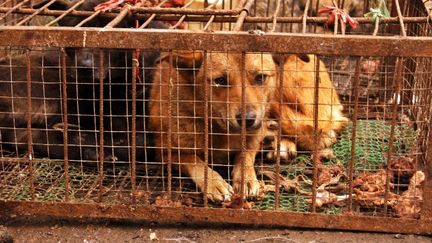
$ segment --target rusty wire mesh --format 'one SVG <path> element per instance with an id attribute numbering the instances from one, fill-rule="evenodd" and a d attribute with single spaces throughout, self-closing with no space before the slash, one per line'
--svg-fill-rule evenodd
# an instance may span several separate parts
<path id="1" fill-rule="evenodd" d="M 199 209 L 186 215 L 158 212 L 166 217 L 165 221 L 193 218 L 211 222 L 270 222 L 257 219 L 265 212 L 279 212 L 272 222 L 281 225 L 424 233 L 430 232 L 431 208 L 430 174 L 431 164 L 430 134 L 432 114 L 430 38 L 430 1 L 246 1 L 131 1 L 107 11 L 95 11 L 94 7 L 103 1 L 9 1 L 0 2 L 0 43 L 1 47 L 0 73 L 0 200 L 14 211 L 21 210 L 18 203 L 56 203 L 51 211 L 47 208 L 38 213 L 58 215 L 64 205 L 98 205 L 142 207 L 154 206 L 166 208 Z M 247 181 L 244 162 L 237 167 L 235 155 L 251 151 L 256 153 L 254 169 L 260 182 L 260 194 L 243 201 L 248 189 L 237 188 L 230 202 L 220 203 L 210 196 L 213 177 L 205 173 L 215 171 L 229 184 Z M 322 126 L 330 118 L 319 113 L 326 108 L 334 115 L 340 99 L 344 116 L 350 119 L 339 131 L 337 138 L 320 147 L 326 132 Z M 278 96 L 271 102 L 249 98 L 263 96 L 265 85 L 249 83 L 256 78 L 273 80 L 273 88 L 280 92 L 291 92 L 289 100 Z M 357 28 L 336 18 L 332 21 L 318 10 L 331 10 L 334 3 L 359 22 Z M 204 178 L 201 186 L 179 159 L 191 155 L 193 163 L 204 162 Z M 253 106 L 266 107 L 260 129 L 250 131 L 246 111 Z M 312 212 L 317 220 L 312 224 L 300 215 L 295 222 L 282 221 L 287 212 Z M 226 215 L 222 207 L 250 209 L 251 215 L 246 218 Z M 120 208 L 112 213 L 102 210 L 100 216 L 140 218 L 139 214 L 121 212 Z M 226 128 L 219 120 L 231 116 L 242 129 Z M 402 226 L 379 225 L 382 218 L 400 220 Z M 339 225 L 325 226 L 331 215 L 341 216 Z M 249 141 L 259 137 L 260 149 L 250 149 Z M 373 2 L 385 2 L 390 16 L 386 16 L 382 6 L 375 6 Z M 87 214 L 90 209 L 82 206 L 75 215 Z M 287 118 L 292 118 L 293 128 L 285 129 Z M 348 219 L 358 223 L 344 226 L 342 222 Z M 374 221 L 368 224 L 363 216 L 372 216 Z M 268 114 L 270 103 L 279 105 Z M 240 179 L 233 174 L 236 169 L 241 169 Z M 178 82 L 182 77 L 188 77 L 189 83 Z M 367 12 L 375 13 L 374 18 L 363 16 Z M 283 118 L 284 108 L 292 112 Z M 185 51 L 193 59 L 182 57 Z M 17 39 L 5 38 L 13 33 Z M 309 124 L 306 129 L 299 124 Z"/>

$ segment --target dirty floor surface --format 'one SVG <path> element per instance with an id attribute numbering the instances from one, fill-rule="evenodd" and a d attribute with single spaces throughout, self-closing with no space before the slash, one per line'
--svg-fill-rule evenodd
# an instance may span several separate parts
<path id="1" fill-rule="evenodd" d="M 342 242 L 386 242 L 409 243 L 413 242 L 420 243 L 432 243 L 432 238 L 429 236 L 407 235 L 395 234 L 361 233 L 314 230 L 290 229 L 277 229 L 253 227 L 229 226 L 195 226 L 173 225 L 166 226 L 148 223 L 77 220 L 70 220 L 46 218 L 34 218 L 21 217 L 17 218 L 0 220 L 0 224 L 5 227 L 6 231 L 14 240 L 14 242 L 83 242 L 87 243 L 92 242 L 148 242 L 152 240 L 156 242 L 269 242 L 303 242 L 307 243 Z"/>

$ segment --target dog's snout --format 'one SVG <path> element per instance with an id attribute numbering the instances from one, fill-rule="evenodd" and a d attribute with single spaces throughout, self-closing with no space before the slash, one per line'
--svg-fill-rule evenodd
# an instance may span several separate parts
<path id="1" fill-rule="evenodd" d="M 255 123 L 256 119 L 257 116 L 255 112 L 249 111 L 248 111 L 245 118 L 246 120 L 246 127 L 247 129 L 253 127 Z M 240 112 L 241 113 L 237 113 L 236 118 L 237 122 L 241 127 L 242 123 L 242 113 Z"/>

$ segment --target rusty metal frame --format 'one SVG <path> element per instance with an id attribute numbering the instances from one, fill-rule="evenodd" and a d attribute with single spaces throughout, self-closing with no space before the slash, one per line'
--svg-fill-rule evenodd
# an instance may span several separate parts
<path id="1" fill-rule="evenodd" d="M 167 50 L 184 49 L 214 51 L 266 52 L 279 53 L 311 53 L 325 55 L 374 56 L 387 57 L 432 57 L 432 37 L 408 37 L 394 36 L 390 37 L 368 36 L 335 36 L 312 34 L 269 33 L 264 35 L 258 35 L 235 31 L 208 33 L 180 30 L 172 30 L 116 29 L 57 27 L 0 26 L 0 46 L 21 47 L 49 47 L 132 48 L 152 50 Z M 79 218 L 83 217 L 113 219 L 131 219 L 164 222 L 224 223 L 255 225 L 290 226 L 312 228 L 319 228 L 397 233 L 432 234 L 432 148 L 432 133 L 431 131 L 427 159 L 426 178 L 424 189 L 424 201 L 421 219 L 408 219 L 351 215 L 351 207 L 346 215 L 331 215 L 311 213 L 298 213 L 277 211 L 241 210 L 214 208 L 189 208 L 161 207 L 134 205 L 106 205 L 102 203 L 94 204 L 58 203 L 27 201 L 0 201 L 0 205 L 4 210 L 0 211 L 0 216 L 7 217 L 14 215 L 42 215 Z M 300 23 L 304 20 L 308 23 L 322 23 L 327 19 L 318 17 L 266 17 L 258 18 L 244 16 L 244 22 L 257 22 Z M 215 22 L 236 22 L 239 18 L 230 16 L 224 17 L 212 17 L 211 15 L 229 15 L 240 14 L 243 10 L 236 9 L 231 11 L 221 10 L 210 12 L 195 12 L 193 13 L 210 16 L 186 16 L 185 20 L 196 18 L 207 19 L 211 18 Z M 189 10 L 140 9 L 136 8 L 142 19 L 147 18 L 149 13 L 187 14 Z M 418 23 L 425 23 L 428 17 L 396 17 L 384 20 L 385 23 Z M 59 17 L 64 12 L 44 10 L 41 14 L 51 14 Z M 20 13 L 24 11 L 29 15 L 37 10 L 18 10 L 13 13 Z M 76 12 L 82 16 L 89 16 L 94 12 L 86 13 Z M 371 22 L 365 18 L 357 18 L 362 23 Z M 117 16 L 113 13 L 105 13 L 106 17 Z M 135 157 L 132 164 L 135 177 Z M 103 163 L 100 163 L 100 169 L 103 176 Z M 172 15 L 172 19 L 178 20 L 179 16 Z M 0 8 L 0 12 L 6 12 L 7 8 Z M 103 146 L 102 130 L 100 145 Z M 136 76 L 133 85 L 136 90 Z M 137 133 L 133 125 L 133 134 Z M 165 16 L 153 18 L 157 20 Z M 104 89 L 100 89 L 101 97 Z M 133 119 L 137 115 L 133 111 Z M 64 164 L 67 168 L 67 159 Z M 103 68 L 102 62 L 99 68 Z"/>
<path id="2" fill-rule="evenodd" d="M 213 223 L 257 225 L 292 227 L 317 228 L 336 229 L 343 230 L 400 233 L 431 234 L 432 230 L 432 220 L 423 220 L 405 219 L 381 217 L 372 217 L 353 215 L 335 215 L 270 211 L 225 209 L 221 208 L 195 208 L 187 207 L 177 208 L 146 206 L 111 205 L 97 204 L 55 203 L 4 201 L 0 201 L 0 207 L 4 209 L 0 216 L 5 217 L 20 215 L 47 216 L 81 218 L 90 218 L 134 220 L 139 220 L 151 222 L 170 223 L 175 223 L 180 222 L 197 224 L 202 223 Z"/>
<path id="3" fill-rule="evenodd" d="M 340 36 L 305 34 L 271 33 L 263 35 L 250 34 L 243 32 L 229 32 L 201 33 L 193 31 L 177 30 L 165 31 L 167 30 L 108 29 L 61 27 L 17 27 L 1 26 L 0 31 L 0 46 L 21 47 L 77 47 L 100 48 L 124 48 L 128 49 L 132 46 L 135 48 L 152 50 L 187 49 L 198 49 L 212 51 L 238 51 L 284 53 L 312 53 L 322 55 L 378 56 L 383 57 L 389 56 L 400 57 L 432 57 L 432 37 L 403 37 L 397 36 L 389 37 L 352 35 L 348 36 Z M 13 40 L 9 36 L 14 36 Z"/>
<path id="4" fill-rule="evenodd" d="M 79 30 L 66 28 L 1 27 L 0 32 L 0 45 L 19 47 L 83 47 L 106 48 L 124 48 L 131 47 L 143 49 L 201 49 L 209 51 L 231 51 L 235 50 L 286 53 L 311 53 L 329 55 L 396 56 L 396 57 L 413 56 L 432 57 L 432 37 L 381 37 L 309 35 L 283 34 L 270 34 L 261 36 L 238 32 L 204 33 L 199 33 L 188 31 L 174 31 L 166 32 L 155 30 L 135 30 L 125 31 L 113 29 L 101 31 L 93 29 L 83 28 Z M 231 223 L 335 229 L 428 234 L 432 233 L 431 203 L 425 202 L 422 218 L 417 220 L 383 217 L 369 217 L 353 215 L 342 215 L 338 216 L 310 213 L 306 214 L 275 211 L 241 210 L 202 208 L 159 208 L 148 206 L 131 206 L 95 204 L 20 202 L 2 201 L 0 205 L 4 210 L 4 216 L 20 214 L 81 217 L 92 217 L 114 219 L 137 219 L 162 222 Z M 431 179 L 430 167 L 427 179 L 425 183 L 424 198 L 432 198 L 432 192 L 429 188 Z M 364 46 L 375 46 L 376 48 L 364 48 Z M 11 41 L 9 37 L 13 34 L 15 38 Z M 428 155 L 429 165 L 432 156 Z"/>

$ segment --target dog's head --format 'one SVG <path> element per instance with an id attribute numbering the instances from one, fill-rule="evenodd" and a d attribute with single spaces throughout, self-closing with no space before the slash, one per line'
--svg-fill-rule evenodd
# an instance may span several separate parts
<path id="1" fill-rule="evenodd" d="M 185 80 L 189 80 L 201 92 L 195 92 L 195 100 L 205 100 L 205 96 L 204 87 L 207 87 L 209 114 L 213 123 L 228 132 L 234 132 L 236 133 L 241 131 L 243 116 L 245 119 L 245 126 L 247 130 L 252 131 L 259 129 L 265 117 L 269 101 L 273 98 L 276 79 L 276 66 L 270 54 L 247 54 L 219 53 L 214 52 L 205 54 L 202 52 L 178 51 L 173 54 L 173 64 Z"/>

